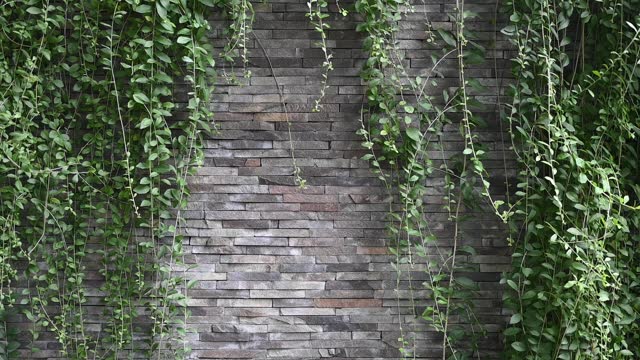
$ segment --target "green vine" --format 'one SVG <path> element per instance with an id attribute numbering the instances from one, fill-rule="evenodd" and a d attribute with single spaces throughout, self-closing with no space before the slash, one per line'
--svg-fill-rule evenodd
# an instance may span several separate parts
<path id="1" fill-rule="evenodd" d="M 638 1 L 552 2 L 541 0 L 532 2 L 509 2 L 510 24 L 503 30 L 518 51 L 514 64 L 517 83 L 512 86 L 513 101 L 508 117 L 520 168 L 515 215 L 512 219 L 513 267 L 504 279 L 510 291 L 504 300 L 513 312 L 506 334 L 508 356 L 531 359 L 618 359 L 638 357 L 640 346 L 638 315 L 640 311 L 638 273 L 640 266 L 638 252 L 640 217 L 638 152 L 639 148 L 639 81 L 637 63 L 640 53 Z"/>
<path id="2" fill-rule="evenodd" d="M 189 197 L 186 178 L 202 161 L 201 134 L 210 131 L 209 94 L 214 63 L 205 44 L 209 27 L 206 14 L 212 6 L 230 7 L 235 20 L 242 17 L 233 3 L 185 0 L 57 2 L 31 0 L 3 3 L 0 12 L 0 93 L 0 173 L 7 175 L 0 178 L 0 311 L 2 343 L 0 357 L 16 357 L 18 345 L 7 319 L 17 308 L 33 325 L 29 335 L 34 345 L 43 331 L 51 331 L 59 342 L 61 355 L 71 359 L 131 357 L 144 351 L 147 358 L 183 358 L 189 351 L 186 345 L 186 291 L 194 284 L 177 273 L 183 258 L 180 211 Z M 100 264 L 100 290 L 104 295 L 104 314 L 88 313 L 88 289 L 96 289 L 96 283 L 87 280 L 87 270 Z M 240 37 L 246 37 L 246 24 L 231 38 L 245 48 Z M 28 263 L 24 277 L 15 266 L 19 263 Z M 188 93 L 186 103 L 177 95 Z M 90 323 L 105 323 L 98 330 Z M 145 348 L 137 339 L 146 339 Z"/>
<path id="3" fill-rule="evenodd" d="M 249 78 L 252 74 L 247 68 L 249 62 L 247 44 L 247 36 L 251 33 L 253 21 L 255 20 L 255 15 L 252 3 L 248 0 L 210 0 L 205 3 L 217 6 L 222 9 L 230 22 L 229 26 L 225 31 L 228 37 L 228 39 L 221 54 L 222 59 L 229 63 L 234 64 L 235 59 L 239 59 L 243 67 L 244 78 Z M 233 74 L 231 79 L 235 81 L 235 74 Z"/>
<path id="4" fill-rule="evenodd" d="M 322 11 L 327 9 L 328 4 L 326 0 L 309 0 L 307 4 L 309 11 L 306 15 L 314 29 L 320 36 L 321 39 L 319 45 L 322 51 L 323 51 L 324 59 L 322 66 L 323 70 L 320 94 L 318 98 L 314 100 L 314 106 L 312 110 L 316 112 L 320 111 L 320 104 L 325 95 L 328 84 L 328 80 L 329 72 L 333 70 L 332 55 L 329 51 L 327 45 L 327 35 L 326 30 L 330 28 L 329 24 L 325 21 L 330 15 Z"/>
<path id="5" fill-rule="evenodd" d="M 401 210 L 390 209 L 390 223 L 388 230 L 394 241 L 391 250 L 396 257 L 397 289 L 401 288 L 403 281 L 408 283 L 414 318 L 426 321 L 443 334 L 442 358 L 462 359 L 477 354 L 476 340 L 483 333 L 473 312 L 472 296 L 476 286 L 473 280 L 456 274 L 469 268 L 455 260 L 462 255 L 474 255 L 474 249 L 463 243 L 463 234 L 459 226 L 464 212 L 477 198 L 475 189 L 476 177 L 482 179 L 485 173 L 480 158 L 482 154 L 472 133 L 477 121 L 472 116 L 471 107 L 475 102 L 468 98 L 466 87 L 479 83 L 465 79 L 464 73 L 466 57 L 482 57 L 482 48 L 478 46 L 468 50 L 467 39 L 473 35 L 464 28 L 464 21 L 476 15 L 464 9 L 464 3 L 458 3 L 452 19 L 456 27 L 453 32 L 439 31 L 443 44 L 442 54 L 435 57 L 430 72 L 437 76 L 413 77 L 404 69 L 399 51 L 395 47 L 396 24 L 402 17 L 402 8 L 414 9 L 409 4 L 390 1 L 356 1 L 356 10 L 365 20 L 357 28 L 368 35 L 363 44 L 369 55 L 361 76 L 367 85 L 366 93 L 368 121 L 362 121 L 362 128 L 359 132 L 365 139 L 363 146 L 371 151 L 363 158 L 370 160 L 390 193 L 398 195 Z M 450 247 L 442 249 L 426 216 L 428 204 L 423 203 L 430 184 L 437 175 L 445 177 L 446 201 L 445 209 L 454 229 Z M 442 61 L 453 57 L 458 60 L 459 86 L 453 93 L 444 92 L 442 100 L 428 94 L 429 87 L 438 85 L 437 75 Z M 462 116 L 461 133 L 468 147 L 458 156 L 451 158 L 447 156 L 441 143 L 444 126 L 452 123 L 453 114 Z M 412 273 L 425 268 L 428 281 L 422 283 L 430 295 L 431 304 L 421 311 L 417 309 Z M 416 340 L 410 338 L 416 329 L 405 329 L 400 318 L 400 345 L 404 358 L 415 357 Z M 450 320 L 455 315 L 468 320 L 469 327 L 455 325 Z M 430 152 L 440 153 L 442 158 L 430 158 Z M 488 194 L 488 183 L 483 191 Z M 468 152 L 470 145 L 474 152 Z"/>

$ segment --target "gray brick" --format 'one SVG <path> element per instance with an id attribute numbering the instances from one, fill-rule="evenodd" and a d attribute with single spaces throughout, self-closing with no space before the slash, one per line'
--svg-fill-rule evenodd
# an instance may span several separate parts
<path id="1" fill-rule="evenodd" d="M 269 340 L 275 341 L 279 341 L 300 340 L 309 340 L 310 338 L 310 334 L 308 333 L 279 333 L 271 332 L 273 333 L 269 333 Z"/>
<path id="2" fill-rule="evenodd" d="M 322 326 L 314 325 L 313 326 L 309 325 L 292 325 L 274 324 L 268 326 L 269 332 L 274 332 L 285 333 L 289 332 L 298 333 L 313 333 L 322 332 Z"/>
<path id="3" fill-rule="evenodd" d="M 234 244 L 240 246 L 287 246 L 288 243 L 288 239 L 283 237 L 282 238 L 266 237 L 247 237 L 245 238 L 235 238 L 233 241 Z"/>
<path id="4" fill-rule="evenodd" d="M 276 257 L 272 256 L 252 255 L 223 255 L 220 260 L 221 263 L 231 263 L 235 264 L 242 263 L 250 263 L 259 264 L 263 263 L 268 264 L 272 264 L 276 262 Z"/>
<path id="5" fill-rule="evenodd" d="M 325 283 L 320 281 L 278 281 L 273 283 L 274 289 L 290 289 L 319 290 L 323 290 L 325 287 Z"/>
<path id="6" fill-rule="evenodd" d="M 250 290 L 250 298 L 266 298 L 270 299 L 279 298 L 305 298 L 305 291 L 301 290 Z"/>
<path id="7" fill-rule="evenodd" d="M 217 306 L 224 307 L 272 307 L 272 299 L 217 299 Z"/>
<path id="8" fill-rule="evenodd" d="M 333 229 L 333 221 L 310 221 L 292 220 L 286 221 L 288 220 L 279 220 L 279 228 L 292 228 L 315 229 Z"/>
<path id="9" fill-rule="evenodd" d="M 281 311 L 282 315 L 293 315 L 297 316 L 301 315 L 305 315 L 309 316 L 310 315 L 314 316 L 321 315 L 335 315 L 335 309 L 315 308 L 282 308 Z"/>

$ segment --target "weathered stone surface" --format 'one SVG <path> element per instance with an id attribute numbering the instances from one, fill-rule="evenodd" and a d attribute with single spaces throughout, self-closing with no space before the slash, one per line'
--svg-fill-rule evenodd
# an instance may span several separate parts
<path id="1" fill-rule="evenodd" d="M 378 299 L 314 299 L 314 306 L 322 308 L 351 308 L 374 307 L 382 307 L 382 301 Z"/>

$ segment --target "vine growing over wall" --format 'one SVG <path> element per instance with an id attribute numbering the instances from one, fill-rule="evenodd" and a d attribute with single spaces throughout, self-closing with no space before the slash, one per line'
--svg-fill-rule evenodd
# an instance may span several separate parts
<path id="1" fill-rule="evenodd" d="M 482 195 L 501 219 L 510 220 L 514 267 L 504 281 L 510 292 L 504 299 L 513 312 L 506 335 L 508 357 L 534 359 L 610 359 L 638 357 L 639 342 L 638 229 L 640 225 L 638 146 L 640 29 L 637 0 L 584 2 L 510 1 L 510 24 L 504 31 L 516 48 L 513 102 L 507 117 L 521 170 L 516 201 L 503 211 L 503 203 L 492 198 L 482 158 L 485 152 L 473 131 L 482 122 L 472 113 L 478 104 L 469 94 L 469 88 L 481 89 L 479 82 L 466 76 L 467 65 L 484 55 L 465 22 L 476 15 L 459 0 L 451 17 L 452 31 L 437 30 L 442 47 L 427 75 L 410 75 L 396 46 L 397 22 L 415 7 L 406 1 L 356 0 L 355 9 L 363 18 L 357 29 L 366 34 L 364 46 L 369 55 L 361 75 L 367 86 L 361 131 L 369 159 L 390 193 L 397 195 L 399 208 L 390 205 L 390 225 L 399 291 L 406 287 L 412 296 L 411 316 L 425 320 L 443 334 L 442 359 L 479 356 L 474 339 L 482 334 L 473 314 L 473 281 L 459 275 L 466 267 L 457 260 L 459 255 L 474 254 L 460 228 L 463 212 Z M 175 271 L 182 262 L 181 215 L 189 194 L 185 179 L 201 161 L 200 135 L 210 131 L 208 101 L 214 63 L 204 41 L 209 27 L 205 16 L 211 8 L 223 9 L 230 20 L 229 42 L 221 58 L 247 64 L 247 37 L 254 16 L 249 0 L 67 1 L 5 2 L 0 10 L 0 175 L 0 252 L 0 339 L 0 357 L 16 356 L 18 345 L 6 320 L 18 310 L 33 323 L 31 339 L 34 352 L 43 331 L 51 332 L 59 342 L 62 355 L 71 359 L 132 357 L 142 352 L 149 358 L 182 358 L 189 351 L 183 340 L 186 335 L 186 290 L 193 285 Z M 445 174 L 445 210 L 453 228 L 450 246 L 443 247 L 427 219 L 424 199 L 435 174 Z M 318 111 L 333 67 L 327 41 L 326 0 L 310 0 L 308 18 L 319 35 L 324 56 L 321 93 L 314 106 Z M 427 88 L 438 86 L 438 66 L 447 59 L 455 59 L 459 76 L 455 89 L 438 97 L 428 95 Z M 106 312 L 99 315 L 88 313 L 88 289 L 96 284 L 86 273 L 98 264 Z M 444 127 L 459 124 L 464 149 L 451 158 L 442 146 Z M 405 357 L 416 357 L 417 340 L 400 319 L 400 343 Z M 453 315 L 465 318 L 472 325 L 469 329 L 452 322 Z M 422 269 L 427 280 L 421 286 L 413 276 Z M 296 182 L 305 186 L 293 157 Z M 421 290 L 428 290 L 429 299 L 416 297 Z M 98 330 L 88 324 L 104 322 Z"/>
<path id="2" fill-rule="evenodd" d="M 251 72 L 247 69 L 248 61 L 247 37 L 251 32 L 253 23 L 255 16 L 252 3 L 248 0 L 211 0 L 206 2 L 213 7 L 214 4 L 223 10 L 230 22 L 229 27 L 225 30 L 228 40 L 223 49 L 221 56 L 223 60 L 232 64 L 238 59 L 241 63 L 243 67 L 244 77 L 251 77 Z"/>
<path id="3" fill-rule="evenodd" d="M 450 16 L 454 31 L 437 30 L 443 46 L 441 54 L 434 55 L 433 65 L 426 76 L 410 75 L 402 65 L 403 59 L 395 45 L 397 24 L 404 12 L 415 10 L 407 1 L 356 1 L 355 9 L 364 19 L 357 29 L 368 34 L 363 45 L 369 56 L 361 75 L 366 84 L 366 122 L 363 117 L 362 128 L 359 132 L 365 139 L 363 146 L 371 151 L 363 158 L 370 160 L 390 193 L 398 196 L 399 210 L 390 205 L 390 222 L 388 230 L 393 240 L 392 253 L 396 256 L 397 288 L 401 291 L 403 282 L 408 282 L 413 316 L 426 321 L 435 329 L 443 334 L 442 358 L 462 359 L 474 355 L 479 357 L 476 340 L 483 334 L 473 312 L 472 293 L 477 288 L 473 280 L 457 274 L 469 267 L 456 261 L 461 255 L 474 255 L 474 249 L 464 243 L 463 234 L 459 225 L 463 218 L 462 212 L 477 198 L 476 183 L 481 180 L 482 193 L 488 195 L 488 182 L 484 181 L 485 172 L 481 160 L 483 153 L 472 131 L 477 124 L 471 110 L 477 103 L 468 96 L 468 86 L 480 87 L 477 80 L 466 79 L 464 74 L 467 58 L 483 58 L 483 49 L 477 44 L 468 45 L 474 35 L 465 28 L 465 21 L 476 16 L 473 12 L 464 9 L 464 2 L 456 2 L 456 12 Z M 450 243 L 443 247 L 443 242 L 437 238 L 426 214 L 428 205 L 424 201 L 429 187 L 437 176 L 444 174 L 446 191 L 444 208 L 454 229 Z M 445 92 L 441 98 L 430 95 L 429 88 L 438 86 L 439 67 L 442 61 L 453 58 L 457 60 L 459 76 L 456 90 Z M 446 154 L 441 142 L 444 136 L 444 126 L 460 121 L 461 134 L 467 147 L 461 153 L 452 157 Z M 406 358 L 416 357 L 417 340 L 412 338 L 414 330 L 404 328 L 400 318 L 401 350 Z M 422 268 L 427 278 L 422 287 L 415 288 L 414 272 Z M 449 320 L 456 315 L 466 320 L 470 327 L 466 328 Z M 419 290 L 427 290 L 429 299 L 422 299 L 417 296 Z M 429 300 L 428 305 L 420 311 L 417 304 Z M 430 24 L 426 23 L 425 28 L 430 32 Z M 433 41 L 435 37 L 432 32 L 429 41 Z M 435 152 L 441 157 L 429 155 Z"/>
<path id="4" fill-rule="evenodd" d="M 214 63 L 205 42 L 209 26 L 206 15 L 212 7 L 241 8 L 226 2 L 170 0 L 148 1 L 69 1 L 55 2 L 31 0 L 3 3 L 0 12 L 0 91 L 3 95 L 0 104 L 0 186 L 0 314 L 2 321 L 0 357 L 15 357 L 18 346 L 6 321 L 18 308 L 33 325 L 31 331 L 32 352 L 36 350 L 40 333 L 51 332 L 59 343 L 62 356 L 72 359 L 129 357 L 145 352 L 147 358 L 182 358 L 189 350 L 183 340 L 186 334 L 186 289 L 193 285 L 176 271 L 182 263 L 181 214 L 189 194 L 185 179 L 202 160 L 200 134 L 210 131 L 209 97 Z M 104 314 L 89 314 L 87 290 L 96 287 L 96 280 L 87 281 L 87 269 L 99 269 L 101 276 L 99 289 L 104 295 Z M 232 41 L 241 41 L 241 35 L 234 35 Z M 141 348 L 139 339 L 145 339 L 147 345 Z M 234 14 L 234 24 L 243 15 Z"/>
<path id="5" fill-rule="evenodd" d="M 314 29 L 320 36 L 319 46 L 323 52 L 324 58 L 322 65 L 323 70 L 321 84 L 320 94 L 318 98 L 314 100 L 314 104 L 313 111 L 317 112 L 320 111 L 320 104 L 326 93 L 329 72 L 333 70 L 332 55 L 328 50 L 327 39 L 327 31 L 330 27 L 326 20 L 330 16 L 326 11 L 328 4 L 326 0 L 309 0 L 307 3 L 309 10 L 306 15 Z"/>
<path id="6" fill-rule="evenodd" d="M 640 345 L 638 316 L 640 312 L 640 286 L 638 280 L 640 231 L 640 196 L 638 155 L 640 144 L 638 59 L 640 55 L 639 1 L 551 2 L 541 0 L 531 2 L 509 1 L 510 23 L 503 31 L 511 40 L 517 51 L 514 63 L 516 82 L 512 87 L 513 102 L 508 115 L 516 153 L 521 167 L 514 215 L 512 219 L 513 267 L 504 280 L 510 291 L 505 300 L 514 313 L 506 333 L 508 356 L 530 359 L 603 359 L 638 358 Z"/>

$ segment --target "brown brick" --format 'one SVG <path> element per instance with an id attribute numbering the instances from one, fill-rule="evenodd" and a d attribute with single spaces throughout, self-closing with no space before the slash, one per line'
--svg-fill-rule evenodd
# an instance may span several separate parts
<path id="1" fill-rule="evenodd" d="M 261 166 L 261 159 L 247 159 L 244 165 L 247 167 L 257 167 Z"/>
<path id="2" fill-rule="evenodd" d="M 304 203 L 300 205 L 300 210 L 303 211 L 328 212 L 336 212 L 340 210 L 340 205 L 336 203 Z"/>

